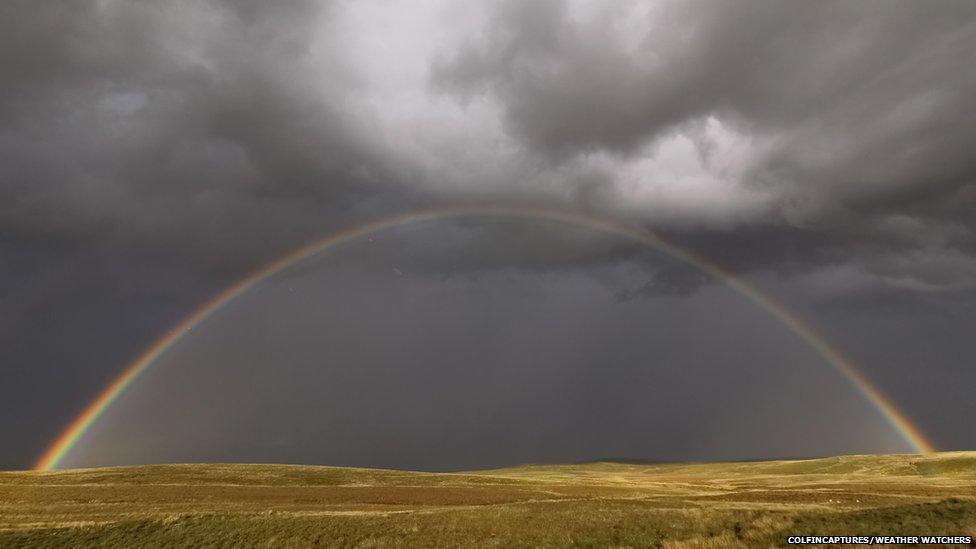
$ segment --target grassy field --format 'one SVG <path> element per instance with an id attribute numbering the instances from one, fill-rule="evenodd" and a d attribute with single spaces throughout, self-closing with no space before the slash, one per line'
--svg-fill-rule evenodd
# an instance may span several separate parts
<path id="1" fill-rule="evenodd" d="M 504 469 L 447 474 L 286 465 L 164 465 L 41 472 L 0 472 L 0 547 L 233 547 L 246 546 L 303 547 L 312 545 L 371 547 L 406 546 L 517 546 L 712 547 L 784 545 L 787 535 L 935 535 L 976 534 L 976 452 L 929 455 L 849 456 L 809 460 L 687 464 L 652 464 L 595 463 L 576 465 L 533 465 Z"/>

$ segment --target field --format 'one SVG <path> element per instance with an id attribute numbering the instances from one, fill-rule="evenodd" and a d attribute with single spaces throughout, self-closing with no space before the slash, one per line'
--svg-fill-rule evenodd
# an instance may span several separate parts
<path id="1" fill-rule="evenodd" d="M 684 464 L 593 463 L 574 465 L 538 465 L 460 473 L 429 473 L 287 465 L 163 465 L 40 472 L 0 472 L 0 547 L 84 547 L 91 546 L 146 547 L 331 546 L 381 547 L 396 546 L 519 546 L 712 547 L 784 545 L 787 535 L 930 535 L 976 534 L 976 452 L 929 455 L 847 456 L 811 460 Z"/>

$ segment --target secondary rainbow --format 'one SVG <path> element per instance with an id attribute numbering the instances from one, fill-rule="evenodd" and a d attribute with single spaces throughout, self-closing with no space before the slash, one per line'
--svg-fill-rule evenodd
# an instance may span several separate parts
<path id="1" fill-rule="evenodd" d="M 295 264 L 336 246 L 373 233 L 412 223 L 462 217 L 500 217 L 545 220 L 583 226 L 625 237 L 687 262 L 717 278 L 770 314 L 811 347 L 853 385 L 917 453 L 935 452 L 934 446 L 912 422 L 847 358 L 804 322 L 782 306 L 718 265 L 688 250 L 679 247 L 642 228 L 592 214 L 552 209 L 474 206 L 420 211 L 379 220 L 332 234 L 272 261 L 213 297 L 169 330 L 113 380 L 64 430 L 35 463 L 34 470 L 54 470 L 75 445 L 120 395 L 158 358 L 178 342 L 184 334 L 265 279 Z"/>

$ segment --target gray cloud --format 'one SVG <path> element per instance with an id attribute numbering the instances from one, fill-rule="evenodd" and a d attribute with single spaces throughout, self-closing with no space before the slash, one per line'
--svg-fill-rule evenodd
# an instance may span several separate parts
<path id="1" fill-rule="evenodd" d="M 846 245 L 848 254 L 867 248 L 871 254 L 914 253 L 920 247 L 939 247 L 942 253 L 973 249 L 975 164 L 969 149 L 976 135 L 972 97 L 976 97 L 976 75 L 967 60 L 976 43 L 972 5 L 962 2 L 886 5 L 828 2 L 799 6 L 767 2 L 728 5 L 703 2 L 664 3 L 653 8 L 639 3 L 610 3 L 588 10 L 563 1 L 502 2 L 483 26 L 482 34 L 455 53 L 442 56 L 433 73 L 435 88 L 469 98 L 484 94 L 499 101 L 509 131 L 529 148 L 559 164 L 602 153 L 625 159 L 645 155 L 644 148 L 682 131 L 695 139 L 695 126 L 708 118 L 754 139 L 752 145 L 733 152 L 745 166 L 719 184 L 758 190 L 766 195 L 763 206 L 743 219 L 745 223 L 771 226 L 789 232 L 792 227 L 825 235 L 831 246 Z M 923 225 L 939 242 L 920 243 L 913 237 L 896 243 L 898 223 Z M 716 154 L 714 143 L 698 134 L 696 145 L 706 161 Z M 750 241 L 738 251 L 747 255 L 762 246 Z M 742 192 L 732 194 L 724 208 L 734 210 Z M 814 248 L 806 252 L 821 261 L 827 251 Z M 653 210 L 642 219 L 660 226 Z M 697 211 L 683 212 L 693 226 Z"/>
<path id="2" fill-rule="evenodd" d="M 894 337 L 903 356 L 912 356 L 911 333 L 945 328 L 944 352 L 932 351 L 933 382 L 915 406 L 940 417 L 969 410 L 936 397 L 953 389 L 954 355 L 971 351 L 957 329 L 968 318 L 976 274 L 976 118 L 976 73 L 969 58 L 976 47 L 976 7 L 965 1 L 872 3 L 558 2 L 549 0 L 417 7 L 373 2 L 253 1 L 13 2 L 0 5 L 0 337 L 3 397 L 16 409 L 1 420 L 0 466 L 23 466 L 88 398 L 142 348 L 201 301 L 270 259 L 340 228 L 404 211 L 461 203 L 500 203 L 581 210 L 649 228 L 760 284 L 790 303 L 805 304 L 811 318 L 857 331 L 882 311 L 906 319 L 880 336 L 847 343 L 870 361 L 893 364 L 877 377 L 912 380 L 913 364 L 872 350 Z M 543 223 L 462 220 L 394 231 L 396 239 L 377 239 L 350 261 L 447 286 L 490 281 L 495 295 L 458 293 L 459 302 L 517 310 L 519 286 L 536 276 L 553 278 L 553 286 L 605 297 L 617 306 L 704 300 L 718 287 L 700 272 L 608 235 Z M 594 337 L 590 355 L 624 356 L 634 343 Z M 435 227 L 449 243 L 450 254 L 419 236 Z M 973 443 L 947 426 L 941 436 L 956 446 Z M 562 335 L 549 334 L 534 345 L 559 347 Z M 295 281 L 317 273 L 315 265 L 289 274 Z M 32 403 L 56 401 L 46 414 Z M 626 330 L 623 316 L 607 324 Z M 552 315 L 574 315 L 569 305 Z"/>
<path id="3" fill-rule="evenodd" d="M 10 231 L 40 238 L 104 240 L 110 238 L 140 246 L 175 246 L 205 255 L 224 246 L 223 262 L 236 252 L 244 262 L 271 250 L 278 250 L 357 217 L 356 210 L 383 199 L 388 168 L 337 104 L 353 78 L 332 51 L 310 52 L 310 35 L 323 15 L 317 3 L 289 2 L 270 10 L 257 4 L 136 2 L 96 4 L 54 3 L 38 8 L 28 3 L 7 5 L 10 16 L 3 19 L 19 31 L 4 34 L 4 52 L 17 62 L 6 64 L 4 104 L 11 113 L 3 133 L 3 207 L 0 222 Z M 323 80 L 324 94 L 310 87 L 312 72 Z"/>
<path id="4" fill-rule="evenodd" d="M 58 402 L 59 412 L 27 422 L 21 413 L 7 415 L 2 428 L 21 444 L 6 445 L 1 459 L 8 466 L 23 466 L 102 383 L 168 325 L 208 295 L 270 257 L 335 228 L 411 204 L 382 181 L 388 169 L 336 103 L 354 79 L 331 48 L 310 52 L 318 21 L 329 22 L 318 2 L 283 2 L 270 9 L 264 3 L 208 2 L 7 3 L 1 8 L 0 57 L 0 279 L 4 284 L 0 325 L 8 392 L 28 411 L 39 402 Z M 307 81 L 314 68 L 327 93 L 321 95 Z"/>

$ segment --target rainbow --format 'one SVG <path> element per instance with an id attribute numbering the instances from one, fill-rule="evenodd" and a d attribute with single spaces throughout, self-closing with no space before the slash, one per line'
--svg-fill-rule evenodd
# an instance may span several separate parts
<path id="1" fill-rule="evenodd" d="M 684 261 L 719 279 L 771 315 L 812 348 L 863 395 L 914 451 L 921 453 L 934 453 L 935 448 L 915 425 L 848 359 L 809 326 L 782 306 L 721 267 L 690 251 L 679 247 L 646 230 L 614 220 L 585 213 L 535 208 L 474 206 L 420 211 L 379 220 L 332 234 L 276 259 L 216 295 L 170 329 L 102 390 L 50 445 L 33 466 L 35 470 L 54 470 L 90 428 L 112 404 L 155 360 L 180 341 L 181 337 L 262 281 L 295 264 L 346 242 L 387 229 L 420 222 L 462 217 L 495 217 L 545 220 L 581 226 L 625 237 Z"/>

